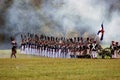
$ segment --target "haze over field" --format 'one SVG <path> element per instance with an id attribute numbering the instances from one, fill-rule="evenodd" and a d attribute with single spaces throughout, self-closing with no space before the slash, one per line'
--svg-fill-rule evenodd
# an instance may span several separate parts
<path id="1" fill-rule="evenodd" d="M 26 32 L 34 33 L 45 34 L 51 36 L 63 36 L 72 37 L 70 36 L 72 33 L 72 36 L 83 36 L 86 32 L 89 34 L 96 34 L 99 29 L 102 22 L 104 22 L 105 33 L 103 42 L 106 43 L 110 43 L 111 39 L 112 40 L 120 41 L 120 36 L 119 32 L 120 26 L 119 28 L 120 22 L 120 0 L 0 0 L 0 42 L 8 42 L 11 35 L 14 35 L 19 39 L 18 37 L 20 37 L 20 33 L 28 33 Z"/>

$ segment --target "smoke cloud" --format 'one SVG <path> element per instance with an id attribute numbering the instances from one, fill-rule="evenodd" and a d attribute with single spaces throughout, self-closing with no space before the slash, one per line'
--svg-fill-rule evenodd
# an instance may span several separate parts
<path id="1" fill-rule="evenodd" d="M 69 37 L 78 36 L 82 36 L 85 34 L 96 34 L 100 27 L 102 22 L 103 22 L 105 30 L 105 34 L 103 42 L 106 43 L 110 43 L 111 40 L 115 40 L 118 41 L 120 40 L 119 36 L 120 36 L 119 32 L 120 18 L 120 0 L 51 0 L 53 1 L 49 0 L 0 0 L 0 40 L 1 42 L 5 41 L 9 41 L 9 38 L 11 35 L 15 35 L 16 37 L 20 37 L 20 34 L 23 33 L 29 33 L 44 34 L 50 36 L 64 36 Z"/>

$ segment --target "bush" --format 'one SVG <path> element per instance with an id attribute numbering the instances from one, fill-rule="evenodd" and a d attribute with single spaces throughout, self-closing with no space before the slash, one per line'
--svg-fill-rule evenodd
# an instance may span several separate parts
<path id="1" fill-rule="evenodd" d="M 106 49 L 102 49 L 102 50 L 98 52 L 99 56 L 103 56 L 102 57 L 104 60 L 105 56 L 107 56 L 111 57 L 110 48 L 104 48 Z"/>

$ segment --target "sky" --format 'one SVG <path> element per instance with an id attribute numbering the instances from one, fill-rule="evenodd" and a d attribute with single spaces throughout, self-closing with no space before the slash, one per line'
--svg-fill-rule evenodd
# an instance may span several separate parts
<path id="1" fill-rule="evenodd" d="M 0 42 L 5 42 L 9 41 L 9 37 L 12 35 L 16 36 L 16 38 L 21 39 L 19 38 L 21 33 L 29 33 L 27 32 L 38 34 L 44 34 L 50 36 L 62 36 L 69 37 L 78 36 L 82 36 L 86 33 L 90 34 L 97 34 L 97 32 L 100 28 L 102 23 L 103 23 L 105 31 L 103 43 L 107 43 L 108 44 L 113 40 L 120 42 L 120 33 L 119 35 L 120 26 L 119 28 L 120 22 L 120 0 L 0 0 Z"/>

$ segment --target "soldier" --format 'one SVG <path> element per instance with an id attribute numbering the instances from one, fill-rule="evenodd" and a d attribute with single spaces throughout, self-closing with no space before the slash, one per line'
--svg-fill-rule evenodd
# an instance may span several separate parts
<path id="1" fill-rule="evenodd" d="M 80 43 L 80 48 L 79 46 L 80 51 L 80 55 L 83 55 L 84 51 L 84 48 L 83 43 Z"/>
<path id="2" fill-rule="evenodd" d="M 118 42 L 114 42 L 113 49 L 114 49 L 114 53 L 113 58 L 118 58 L 119 47 L 119 43 Z"/>
<path id="3" fill-rule="evenodd" d="M 47 50 L 47 57 L 50 57 L 50 43 L 48 43 Z"/>
<path id="4" fill-rule="evenodd" d="M 81 46 L 77 46 L 76 51 L 76 58 L 79 58 L 80 52 L 79 47 Z"/>
<path id="5" fill-rule="evenodd" d="M 115 58 L 114 54 L 115 50 L 115 43 L 116 42 L 112 41 L 110 46 L 111 54 L 111 58 Z"/>
<path id="6" fill-rule="evenodd" d="M 119 44 L 120 43 L 116 42 L 116 48 L 115 55 L 116 53 L 116 58 L 118 58 L 119 48 Z"/>
<path id="7" fill-rule="evenodd" d="M 61 45 L 61 52 L 60 55 L 61 53 L 61 58 L 64 58 L 64 45 L 65 44 Z"/>
<path id="8" fill-rule="evenodd" d="M 76 58 L 76 46 L 73 42 L 72 49 L 72 55 L 73 53 L 72 58 Z"/>
<path id="9" fill-rule="evenodd" d="M 24 53 L 25 47 L 24 40 L 22 40 L 21 43 L 20 49 L 20 53 Z"/>
<path id="10" fill-rule="evenodd" d="M 64 53 L 65 57 L 63 58 L 67 58 L 68 50 L 68 45 L 66 44 L 64 48 Z"/>
<path id="11" fill-rule="evenodd" d="M 59 42 L 58 49 L 58 57 L 61 58 L 61 46 L 62 48 L 61 44 L 63 44 Z"/>
<path id="12" fill-rule="evenodd" d="M 28 53 L 29 49 L 29 39 L 27 37 L 26 42 L 26 54 L 29 54 L 29 51 Z"/>
<path id="13" fill-rule="evenodd" d="M 90 54 L 90 41 L 89 36 L 86 41 L 86 44 L 87 54 L 91 55 Z"/>
<path id="14" fill-rule="evenodd" d="M 13 55 L 16 59 L 16 52 L 17 54 L 16 48 L 17 50 L 17 44 L 14 38 L 15 37 L 11 37 L 12 50 L 11 57 L 12 59 Z"/>
<path id="15" fill-rule="evenodd" d="M 93 46 L 92 49 L 92 58 L 97 58 L 97 52 L 98 46 L 95 40 L 92 45 Z"/>
<path id="16" fill-rule="evenodd" d="M 59 52 L 58 54 L 59 50 L 58 44 L 56 44 L 55 47 L 55 53 L 56 51 L 55 57 L 58 58 Z"/>
<path id="17" fill-rule="evenodd" d="M 89 46 L 90 50 L 90 55 L 92 59 L 92 50 L 93 46 L 91 42 Z"/>
<path id="18" fill-rule="evenodd" d="M 75 58 L 74 55 L 74 45 L 72 43 L 70 46 L 70 56 L 71 58 Z"/>

